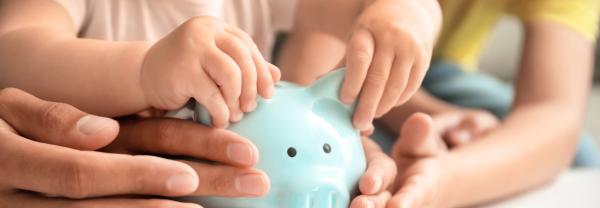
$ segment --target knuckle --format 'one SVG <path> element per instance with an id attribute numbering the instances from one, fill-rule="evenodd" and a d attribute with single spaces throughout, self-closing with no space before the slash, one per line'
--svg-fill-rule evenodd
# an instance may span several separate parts
<path id="1" fill-rule="evenodd" d="M 40 107 L 39 112 L 39 116 L 40 114 L 39 120 L 40 124 L 41 124 L 49 129 L 57 129 L 61 128 L 62 124 L 63 124 L 64 120 L 63 116 L 75 110 L 73 106 L 67 104 L 54 102 L 46 102 Z"/>
<path id="2" fill-rule="evenodd" d="M 223 100 L 222 93 L 221 95 L 220 91 L 214 90 L 212 91 L 211 91 L 207 97 L 208 98 L 207 102 L 212 103 L 217 103 L 217 101 Z M 205 104 L 204 102 L 203 104 Z"/>
<path id="3" fill-rule="evenodd" d="M 2 102 L 10 99 L 14 99 L 14 97 L 21 95 L 24 93 L 23 91 L 16 88 L 12 88 L 10 87 L 8 88 L 4 88 L 0 90 L 0 102 Z"/>
<path id="4" fill-rule="evenodd" d="M 60 186 L 63 195 L 69 198 L 78 199 L 86 198 L 90 196 L 91 180 L 92 182 L 93 172 L 88 165 L 89 161 L 85 161 L 80 158 L 73 158 L 66 163 L 63 171 L 65 171 Z"/>
<path id="5" fill-rule="evenodd" d="M 210 180 L 208 187 L 210 189 L 212 189 L 208 192 L 215 193 L 230 193 L 233 186 L 232 181 L 231 179 L 225 178 L 226 177 L 222 175 L 220 176 L 219 176 L 213 180 Z"/>
<path id="6" fill-rule="evenodd" d="M 406 25 L 400 22 L 390 22 L 388 26 L 390 34 L 395 37 L 397 37 L 404 36 L 407 32 L 408 30 Z"/>
<path id="7" fill-rule="evenodd" d="M 205 30 L 205 28 L 210 28 L 215 26 L 215 22 L 214 21 L 215 19 L 209 16 L 196 16 L 198 17 L 193 17 L 186 21 L 181 27 L 183 33 L 185 34 L 189 34 L 191 35 L 196 33 L 194 32 L 197 32 Z"/>
<path id="8" fill-rule="evenodd" d="M 370 49 L 365 45 L 359 44 L 353 44 L 349 49 L 351 55 L 354 60 L 361 63 L 369 62 L 371 59 L 372 53 Z"/>
<path id="9" fill-rule="evenodd" d="M 370 70 L 367 75 L 365 82 L 365 84 L 372 85 L 383 85 L 388 78 L 388 73 L 387 73 L 383 70 Z"/>

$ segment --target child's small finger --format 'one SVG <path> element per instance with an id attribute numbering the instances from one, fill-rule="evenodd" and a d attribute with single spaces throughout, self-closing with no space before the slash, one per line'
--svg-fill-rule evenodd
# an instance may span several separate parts
<path id="1" fill-rule="evenodd" d="M 347 104 L 353 103 L 360 91 L 367 75 L 367 73 L 372 61 L 374 50 L 374 40 L 372 34 L 366 30 L 359 30 L 354 32 L 349 43 L 346 54 L 346 72 L 340 95 L 342 101 Z"/>
<path id="2" fill-rule="evenodd" d="M 227 54 L 218 48 L 216 48 L 207 51 L 206 60 L 203 61 L 205 69 L 212 80 L 205 80 L 208 82 L 212 82 L 216 83 L 216 86 L 220 93 L 222 92 L 222 97 L 232 113 L 235 113 L 239 111 L 239 98 L 241 94 L 242 77 L 240 68 L 234 60 Z M 227 117 L 228 121 L 231 118 Z"/>
<path id="3" fill-rule="evenodd" d="M 265 98 L 271 98 L 274 93 L 274 83 L 280 80 L 281 75 L 278 69 L 274 66 L 267 62 L 250 36 L 244 32 L 237 28 L 233 27 L 227 27 L 226 31 L 238 37 L 244 41 L 249 47 L 252 53 L 253 60 L 256 66 L 257 80 L 257 84 L 258 94 Z"/>
<path id="4" fill-rule="evenodd" d="M 271 70 L 268 62 L 266 62 L 258 50 L 254 51 L 253 56 L 254 60 L 257 65 L 257 75 L 258 75 L 257 79 L 258 91 L 261 96 L 265 98 L 270 98 L 273 96 L 274 92 L 274 79 L 271 75 Z"/>
<path id="5" fill-rule="evenodd" d="M 236 114 L 242 114 L 241 109 L 245 112 L 252 111 L 255 105 L 257 92 L 257 88 L 256 84 L 257 80 L 257 66 L 254 60 L 252 49 L 248 47 L 246 43 L 236 36 L 227 33 L 223 38 L 219 39 L 218 44 L 219 48 L 222 50 L 235 60 L 241 71 L 241 93 L 239 99 L 240 104 L 236 110 Z M 232 121 L 238 121 L 242 117 L 236 116 L 231 117 L 237 119 Z"/>
<path id="6" fill-rule="evenodd" d="M 412 66 L 412 57 L 408 56 L 405 56 L 405 54 L 400 54 L 395 57 L 391 68 L 390 73 L 389 79 L 386 84 L 383 95 L 375 113 L 376 117 L 381 117 L 396 105 L 397 101 L 404 92 L 408 82 L 409 78 L 410 70 Z"/>
<path id="7" fill-rule="evenodd" d="M 207 79 L 202 86 L 200 86 L 196 92 L 201 92 L 203 93 L 198 93 L 193 96 L 207 111 L 210 115 L 212 120 L 212 125 L 217 128 L 225 128 L 228 126 L 229 114 L 231 113 L 218 87 L 214 83 Z"/>
<path id="8" fill-rule="evenodd" d="M 400 96 L 396 102 L 396 105 L 400 105 L 406 103 L 419 89 L 424 78 L 428 68 L 431 60 L 430 56 L 425 57 L 417 56 L 414 61 L 408 78 L 407 84 L 404 91 Z"/>
<path id="9" fill-rule="evenodd" d="M 270 63 L 268 63 L 269 71 L 271 75 L 274 84 L 275 83 L 281 80 L 281 74 L 280 69 L 276 66 Z"/>

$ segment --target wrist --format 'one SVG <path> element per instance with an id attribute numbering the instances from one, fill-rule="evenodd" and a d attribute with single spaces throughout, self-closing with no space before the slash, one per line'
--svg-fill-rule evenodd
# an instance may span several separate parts
<path id="1" fill-rule="evenodd" d="M 153 94 L 148 92 L 150 90 L 148 86 L 145 86 L 150 83 L 145 83 L 146 79 L 144 75 L 144 71 L 148 65 L 148 56 L 153 46 L 149 43 L 146 42 L 142 43 L 141 42 L 138 51 L 137 65 L 133 66 L 136 70 L 134 81 L 135 85 L 134 87 L 135 91 L 135 94 L 141 96 L 140 101 L 141 99 L 146 107 L 151 107 L 149 100 L 149 94 Z"/>

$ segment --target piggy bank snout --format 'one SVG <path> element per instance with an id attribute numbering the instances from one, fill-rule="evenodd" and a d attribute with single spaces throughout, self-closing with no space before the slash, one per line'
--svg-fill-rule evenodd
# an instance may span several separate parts
<path id="1" fill-rule="evenodd" d="M 287 207 L 310 208 L 342 208 L 348 206 L 350 197 L 347 189 L 341 187 L 336 185 L 330 184 L 325 184 L 323 185 L 317 186 L 310 189 L 305 192 L 296 194 L 288 203 Z"/>

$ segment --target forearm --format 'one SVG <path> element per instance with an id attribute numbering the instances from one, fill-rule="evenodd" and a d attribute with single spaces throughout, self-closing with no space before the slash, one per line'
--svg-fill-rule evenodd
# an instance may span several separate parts
<path id="1" fill-rule="evenodd" d="M 459 172 L 449 174 L 455 175 L 449 197 L 457 205 L 472 204 L 513 194 L 545 182 L 556 176 L 569 165 L 573 157 L 581 130 L 582 121 L 584 116 L 586 100 L 589 92 L 591 72 L 593 60 L 593 43 L 570 29 L 556 23 L 541 21 L 527 24 L 522 62 L 516 88 L 516 97 L 513 109 L 501 126 L 478 140 L 461 148 L 452 150 L 447 163 Z"/>
<path id="2" fill-rule="evenodd" d="M 277 64 L 282 70 L 283 79 L 295 82 L 301 84 L 308 84 L 317 79 L 317 77 L 337 67 L 345 56 L 346 44 L 354 20 L 362 9 L 362 0 L 345 0 L 333 1 L 307 0 L 298 2 L 294 25 L 279 55 L 279 60 L 277 60 Z"/>
<path id="3" fill-rule="evenodd" d="M 446 191 L 449 204 L 459 206 L 471 205 L 517 193 L 549 181 L 556 176 L 570 164 L 575 151 L 580 131 L 580 115 L 573 115 L 572 111 L 565 111 L 563 106 L 549 104 L 547 105 L 533 105 L 516 107 L 512 114 L 506 119 L 502 125 L 485 136 L 464 146 L 452 150 L 446 159 L 446 165 L 454 172 L 448 173 L 451 179 Z"/>
<path id="4" fill-rule="evenodd" d="M 344 55 L 345 51 L 345 44 L 336 38 L 324 33 L 311 32 L 305 33 L 291 33 L 283 46 L 278 58 L 277 65 L 282 71 L 282 76 L 283 80 L 291 81 L 298 84 L 305 85 L 309 84 L 316 80 L 318 76 L 324 74 L 338 66 Z"/>
<path id="5" fill-rule="evenodd" d="M 47 28 L 37 27 L 30 27 L 3 33 L 0 37 L 0 72 L 3 76 L 0 80 L 0 88 L 7 87 L 14 87 L 22 89 L 44 99 L 69 103 L 87 112 L 107 116 L 117 116 L 134 113 L 149 107 L 145 101 L 139 85 L 139 73 L 145 52 L 150 46 L 145 42 L 114 42 L 86 39 L 79 39 Z"/>

